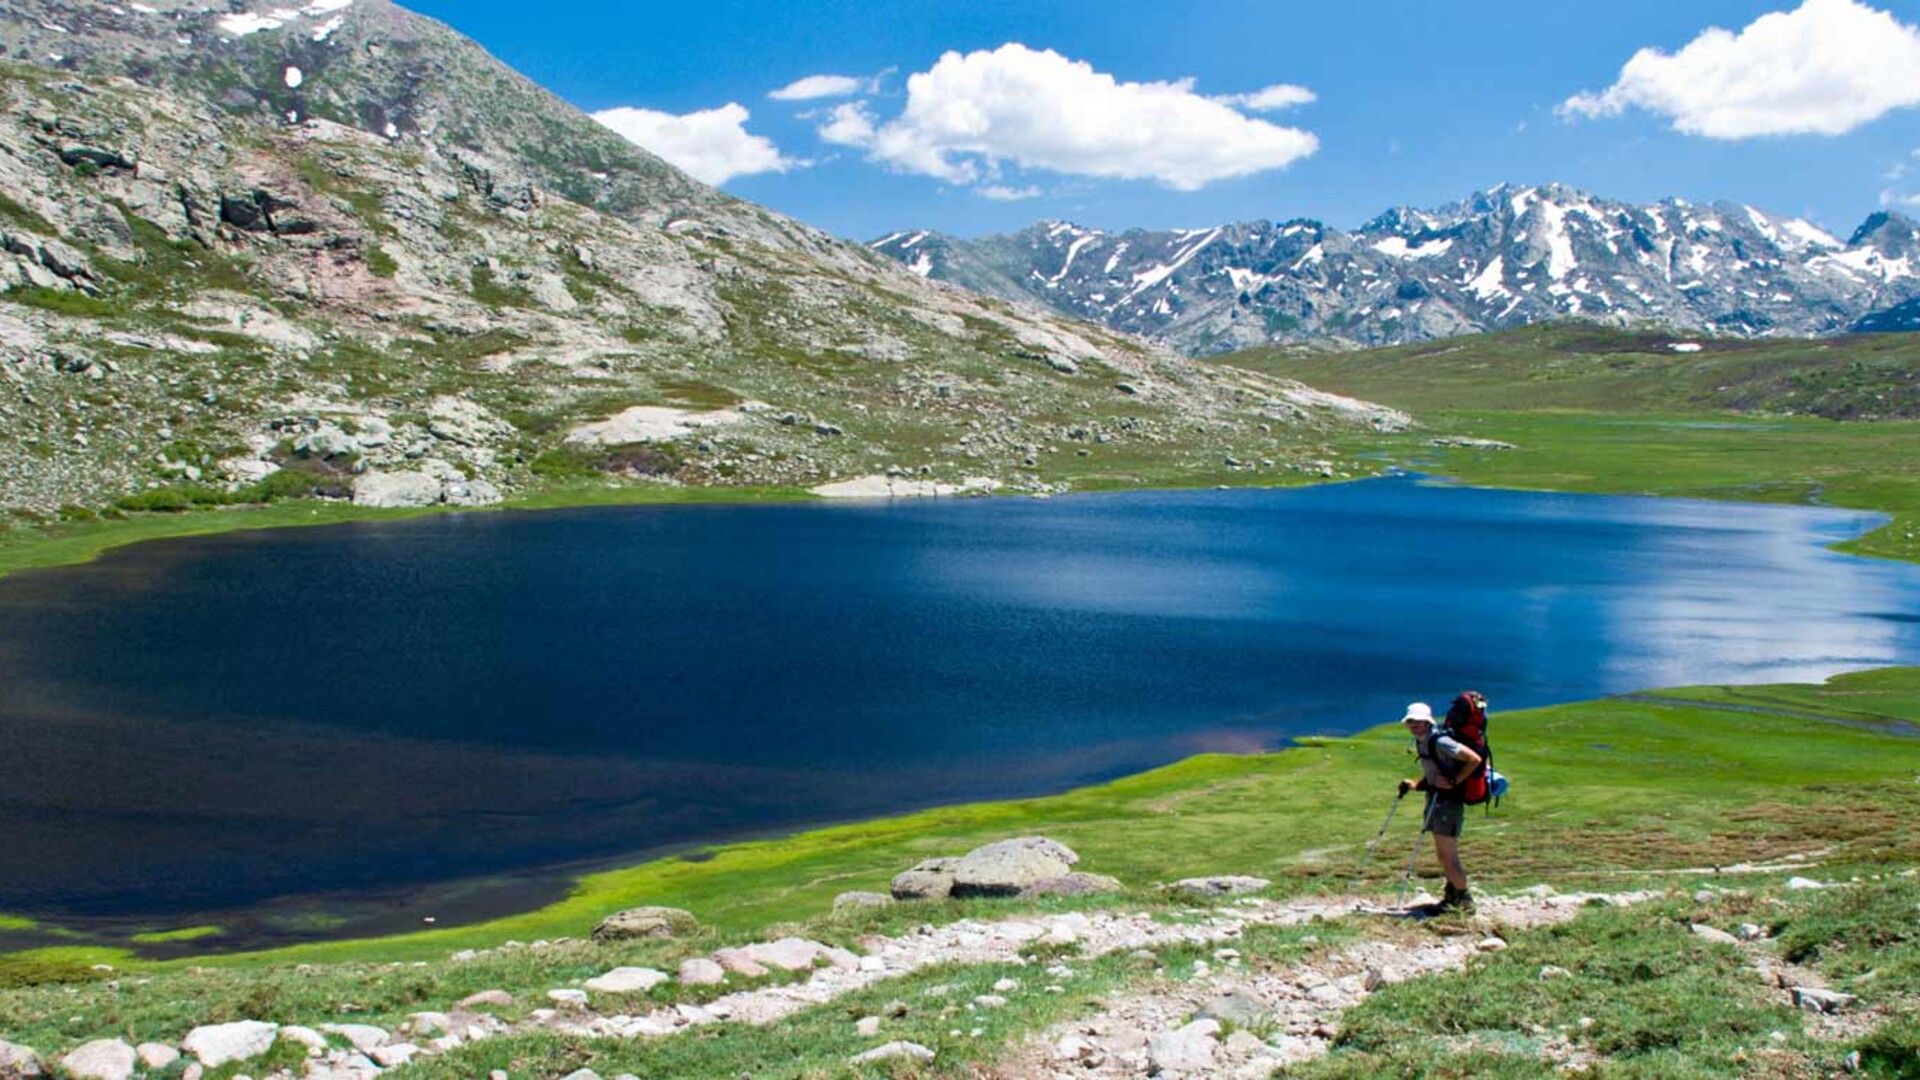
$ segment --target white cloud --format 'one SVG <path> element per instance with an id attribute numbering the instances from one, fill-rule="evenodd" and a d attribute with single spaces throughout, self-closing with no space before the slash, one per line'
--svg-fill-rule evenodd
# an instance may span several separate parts
<path id="1" fill-rule="evenodd" d="M 751 113 L 735 102 L 717 108 L 679 115 L 640 108 L 622 107 L 595 112 L 592 118 L 705 183 L 718 187 L 734 177 L 769 172 L 784 172 L 808 163 L 782 156 L 772 140 L 746 132 L 744 125 Z"/>
<path id="2" fill-rule="evenodd" d="M 817 74 L 804 77 L 771 92 L 767 95 L 770 99 L 784 101 L 802 101 L 826 98 L 845 97 L 864 92 L 871 92 L 870 80 L 850 76 L 831 74 Z"/>
<path id="3" fill-rule="evenodd" d="M 1038 197 L 1043 193 L 1038 186 L 1014 187 L 1002 185 L 988 185 L 976 189 L 977 193 L 984 198 L 997 201 L 1019 201 Z"/>
<path id="4" fill-rule="evenodd" d="M 1670 116 L 1675 130 L 1724 140 L 1772 135 L 1845 133 L 1894 109 L 1920 104 L 1920 30 L 1854 0 L 1805 0 L 1795 11 L 1765 14 L 1737 33 L 1710 27 L 1675 54 L 1645 47 L 1628 60 L 1614 85 L 1602 92 L 1577 94 L 1559 106 L 1562 116 L 1595 118 L 1618 115 L 1632 107 Z"/>
<path id="5" fill-rule="evenodd" d="M 1050 51 L 1009 43 L 993 51 L 948 52 L 931 68 L 908 78 L 905 111 L 873 132 L 868 154 L 897 168 L 965 185 L 995 181 L 1003 163 L 1064 174 L 1121 179 L 1149 179 L 1188 192 L 1218 180 L 1284 167 L 1317 151 L 1319 141 L 1312 133 L 1247 117 L 1227 105 L 1194 93 L 1192 81 L 1128 83 Z"/>
<path id="6" fill-rule="evenodd" d="M 1306 87 L 1283 83 L 1272 85 L 1250 93 L 1223 96 L 1216 99 L 1222 103 L 1256 111 L 1279 111 L 1312 103 L 1318 100 L 1316 94 Z"/>
<path id="7" fill-rule="evenodd" d="M 874 119 L 863 100 L 838 104 L 828 113 L 826 122 L 817 128 L 817 133 L 825 141 L 839 145 L 862 147 L 869 145 L 875 133 Z"/>

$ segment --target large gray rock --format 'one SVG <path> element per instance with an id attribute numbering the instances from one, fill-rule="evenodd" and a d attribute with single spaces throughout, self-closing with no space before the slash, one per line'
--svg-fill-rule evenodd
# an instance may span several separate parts
<path id="1" fill-rule="evenodd" d="M 894 1041 L 854 1056 L 849 1061 L 854 1064 L 862 1064 L 889 1061 L 907 1061 L 930 1062 L 936 1058 L 935 1051 L 919 1044 L 905 1041 Z"/>
<path id="2" fill-rule="evenodd" d="M 380 508 L 417 508 L 435 505 L 442 500 L 442 487 L 439 481 L 421 472 L 369 472 L 357 478 L 353 486 L 353 502 L 358 505 Z"/>
<path id="3" fill-rule="evenodd" d="M 0 1080 L 27 1080 L 44 1076 L 45 1069 L 37 1053 L 28 1047 L 0 1039 Z"/>
<path id="4" fill-rule="evenodd" d="M 691 986 L 708 986 L 722 984 L 725 980 L 726 970 L 719 964 L 712 960 L 704 958 L 692 958 L 682 962 L 678 969 L 678 980 L 681 984 Z"/>
<path id="5" fill-rule="evenodd" d="M 1223 1027 L 1216 1019 L 1198 1019 L 1178 1029 L 1152 1037 L 1147 1046 L 1151 1072 L 1161 1075 L 1174 1074 L 1211 1075 L 1218 1047 L 1217 1036 Z"/>
<path id="6" fill-rule="evenodd" d="M 680 909 L 655 906 L 648 906 L 625 910 L 603 919 L 592 932 L 593 939 L 601 942 L 639 938 L 676 938 L 690 935 L 698 931 L 698 922 L 692 914 Z"/>
<path id="7" fill-rule="evenodd" d="M 195 1056 L 205 1067 L 216 1068 L 230 1062 L 247 1060 L 265 1053 L 273 1046 L 279 1025 L 256 1021 L 239 1021 L 225 1024 L 200 1026 L 191 1030 L 182 1043 L 182 1050 Z"/>
<path id="8" fill-rule="evenodd" d="M 951 894 L 953 883 L 953 869 L 959 860 L 954 858 L 937 858 L 923 861 L 893 878 L 890 887 L 891 895 L 898 900 L 920 900 L 945 899 Z"/>
<path id="9" fill-rule="evenodd" d="M 77 1080 L 128 1080 L 133 1075 L 137 1062 L 136 1049 L 118 1038 L 91 1041 L 82 1045 L 66 1055 L 61 1062 L 65 1071 Z"/>
<path id="10" fill-rule="evenodd" d="M 954 864 L 952 894 L 956 897 L 992 897 L 1015 896 L 1036 883 L 1066 876 L 1080 859 L 1071 849 L 1045 837 L 1025 837 L 990 844 L 968 853 Z"/>
<path id="11" fill-rule="evenodd" d="M 1273 1013 L 1264 1003 L 1243 990 L 1233 990 L 1216 997 L 1203 1006 L 1196 1015 L 1196 1019 L 1211 1019 L 1243 1029 L 1254 1029 L 1272 1021 Z"/>

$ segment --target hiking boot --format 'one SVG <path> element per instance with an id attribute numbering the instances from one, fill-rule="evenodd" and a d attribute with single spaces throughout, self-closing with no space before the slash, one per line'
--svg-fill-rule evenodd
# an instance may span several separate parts
<path id="1" fill-rule="evenodd" d="M 1449 883 L 1445 888 L 1441 901 L 1433 907 L 1434 914 L 1441 914 L 1456 911 L 1471 914 L 1477 910 L 1469 889 L 1457 889 Z"/>

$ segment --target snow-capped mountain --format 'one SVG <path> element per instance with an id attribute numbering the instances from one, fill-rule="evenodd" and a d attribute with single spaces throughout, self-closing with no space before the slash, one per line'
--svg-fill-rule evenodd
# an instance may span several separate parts
<path id="1" fill-rule="evenodd" d="M 1349 233 L 1308 220 L 1240 223 L 1201 229 L 1112 232 L 1047 221 L 1017 233 L 964 240 L 924 231 L 894 233 L 871 244 L 919 273 L 1011 299 L 1036 299 L 1068 313 L 1202 355 L 1271 342 L 1329 338 L 1364 345 L 1394 344 L 1569 317 L 1619 324 L 1654 323 L 1737 336 L 1821 334 L 1904 323 L 1880 314 L 1920 295 L 1920 226 L 1902 215 L 1876 212 L 1845 242 L 1807 222 L 1732 203 L 1697 205 L 1674 199 L 1644 206 L 1599 199 L 1562 185 L 1523 187 L 1504 185 L 1436 210 L 1395 208 Z"/>

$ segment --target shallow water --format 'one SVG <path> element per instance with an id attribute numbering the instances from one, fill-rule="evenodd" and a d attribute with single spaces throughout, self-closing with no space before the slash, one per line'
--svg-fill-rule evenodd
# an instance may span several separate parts
<path id="1" fill-rule="evenodd" d="M 1839 670 L 1920 659 L 1920 568 L 1833 555 L 1821 546 L 1872 527 L 1872 515 L 1830 510 L 1446 488 L 1389 480 L 1282 491 L 1188 492 L 880 504 L 625 508 L 454 516 L 173 540 L 118 550 L 93 565 L 15 575 L 0 590 L 0 910 L 64 918 L 154 919 L 333 890 L 331 900 L 255 908 L 287 937 L 358 931 L 431 908 L 447 921 L 534 902 L 564 881 L 488 891 L 473 877 L 947 802 L 1060 790 L 1209 750 L 1271 748 L 1298 734 L 1352 731 L 1396 718 L 1404 702 L 1478 686 L 1502 709 L 1674 684 L 1815 679 Z M 459 878 L 454 892 L 407 890 Z"/>

